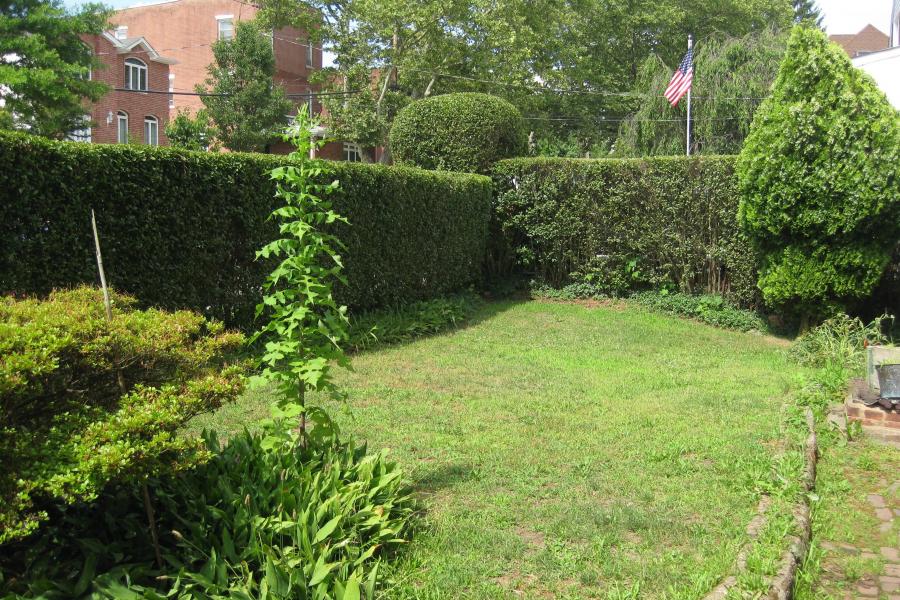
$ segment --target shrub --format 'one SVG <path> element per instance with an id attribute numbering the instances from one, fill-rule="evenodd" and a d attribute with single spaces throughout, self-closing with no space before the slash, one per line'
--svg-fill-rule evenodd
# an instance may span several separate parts
<path id="1" fill-rule="evenodd" d="M 461 324 L 472 315 L 481 302 L 473 292 L 454 296 L 432 299 L 395 307 L 366 312 L 351 316 L 349 348 L 356 351 L 372 348 L 381 345 L 403 343 L 420 337 L 445 331 Z"/>
<path id="2" fill-rule="evenodd" d="M 0 292 L 46 293 L 55 288 L 95 281 L 96 271 L 90 227 L 90 207 L 96 210 L 106 269 L 112 285 L 149 305 L 173 309 L 188 308 L 242 328 L 253 328 L 253 315 L 263 281 L 272 268 L 271 262 L 255 260 L 255 251 L 277 236 L 277 224 L 266 219 L 276 205 L 274 181 L 267 174 L 275 167 L 286 166 L 285 157 L 242 154 L 197 153 L 173 149 L 51 142 L 21 134 L 0 133 Z M 360 309 L 427 299 L 462 288 L 480 279 L 490 212 L 490 180 L 479 176 L 350 163 L 335 163 L 333 177 L 341 182 L 341 191 L 333 197 L 335 210 L 348 218 L 352 225 L 334 224 L 331 231 L 347 245 L 342 255 L 348 285 L 336 286 L 336 301 Z"/>
<path id="3" fill-rule="evenodd" d="M 468 172 L 486 173 L 496 160 L 523 155 L 526 144 L 524 123 L 518 109 L 508 102 L 495 96 L 478 93 L 453 93 L 420 100 L 408 105 L 398 113 L 389 135 L 389 142 L 392 155 L 397 164 L 432 169 Z"/>
<path id="4" fill-rule="evenodd" d="M 61 511 L 37 536 L 0 554 L 0 597 L 79 597 L 90 592 L 92 598 L 350 598 L 374 598 L 380 560 L 405 540 L 413 506 L 397 466 L 387 460 L 384 453 L 366 454 L 365 448 L 346 444 L 310 449 L 288 444 L 266 449 L 261 435 L 238 434 L 221 450 L 214 436 L 206 435 L 207 449 L 214 457 L 192 471 L 151 481 L 156 504 L 164 567 L 155 564 L 139 487 L 126 485 L 110 486 L 95 502 Z"/>
<path id="5" fill-rule="evenodd" d="M 752 331 L 764 332 L 768 330 L 766 323 L 757 313 L 737 307 L 720 296 L 714 295 L 691 295 L 679 293 L 663 293 L 646 292 L 633 295 L 633 300 L 639 304 L 660 312 L 693 318 L 713 326 L 745 332 Z"/>
<path id="6" fill-rule="evenodd" d="M 817 29 L 799 27 L 793 31 L 770 98 L 759 107 L 737 165 L 741 192 L 740 223 L 764 256 L 758 284 L 768 304 L 796 310 L 801 316 L 826 316 L 856 299 L 867 297 L 881 279 L 900 234 L 900 127 L 897 113 L 867 74 L 854 68 L 845 53 Z"/>
<path id="7" fill-rule="evenodd" d="M 879 344 L 888 342 L 883 330 L 886 323 L 892 323 L 893 319 L 886 316 L 880 317 L 869 323 L 865 323 L 861 319 L 840 313 L 800 336 L 792 346 L 792 355 L 796 361 L 805 366 L 821 368 L 832 364 L 848 371 L 860 370 L 865 360 L 865 349 L 867 344 Z"/>
<path id="8" fill-rule="evenodd" d="M 190 466 L 206 457 L 203 446 L 192 440 L 177 437 L 176 431 L 188 418 L 234 399 L 242 390 L 241 365 L 226 366 L 226 357 L 242 345 L 243 338 L 192 312 L 135 311 L 133 298 L 114 294 L 114 320 L 107 324 L 101 292 L 87 288 L 51 294 L 46 301 L 5 298 L 0 301 L 0 458 L 5 466 L 0 477 L 0 543 L 31 533 L 46 516 L 45 505 L 54 502 L 71 503 L 93 499 L 110 480 L 137 479 Z M 124 390 L 116 382 L 121 376 Z"/>
<path id="9" fill-rule="evenodd" d="M 494 230 L 498 232 L 491 250 L 495 270 L 516 267 L 532 272 L 537 278 L 554 287 L 580 283 L 607 295 L 624 295 L 638 289 L 673 287 L 689 293 L 721 293 L 744 307 L 757 305 L 755 255 L 736 222 L 737 192 L 733 169 L 733 156 L 598 160 L 526 158 L 501 161 L 494 167 L 495 197 Z"/>

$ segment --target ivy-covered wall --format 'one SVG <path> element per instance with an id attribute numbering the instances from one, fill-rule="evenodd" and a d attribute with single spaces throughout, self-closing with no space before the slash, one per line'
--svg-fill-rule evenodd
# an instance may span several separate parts
<path id="1" fill-rule="evenodd" d="M 272 266 L 255 260 L 255 251 L 277 236 L 275 225 L 266 219 L 275 205 L 274 186 L 267 173 L 287 160 L 282 156 L 200 153 L 158 148 L 53 142 L 21 134 L 0 134 L 0 293 L 43 294 L 54 288 L 98 282 L 89 214 L 95 209 L 109 284 L 153 306 L 194 309 L 236 326 L 251 327 L 254 305 L 260 300 L 260 285 Z M 343 257 L 348 284 L 338 289 L 339 300 L 353 307 L 365 308 L 433 297 L 478 281 L 482 271 L 490 212 L 491 182 L 484 176 L 335 162 L 333 176 L 341 182 L 341 191 L 335 198 L 335 208 L 352 223 L 334 228 L 347 247 Z"/>

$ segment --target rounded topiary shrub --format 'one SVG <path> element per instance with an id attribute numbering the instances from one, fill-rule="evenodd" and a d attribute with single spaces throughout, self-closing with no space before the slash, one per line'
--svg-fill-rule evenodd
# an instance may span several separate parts
<path id="1" fill-rule="evenodd" d="M 498 160 L 524 154 L 526 146 L 525 128 L 520 112 L 509 102 L 492 95 L 477 93 L 453 93 L 415 101 L 400 111 L 395 119 L 389 138 L 391 152 L 396 163 L 428 169 L 484 173 Z"/>

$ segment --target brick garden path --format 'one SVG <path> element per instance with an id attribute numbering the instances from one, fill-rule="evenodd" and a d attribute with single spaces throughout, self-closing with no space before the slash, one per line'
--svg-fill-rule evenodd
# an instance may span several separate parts
<path id="1" fill-rule="evenodd" d="M 848 544 L 837 544 L 823 541 L 822 547 L 829 552 L 857 556 L 863 560 L 883 561 L 885 567 L 880 575 L 864 574 L 857 580 L 854 591 L 844 592 L 843 600 L 876 599 L 900 600 L 900 531 L 891 536 L 895 521 L 900 522 L 900 505 L 894 505 L 894 501 L 886 501 L 886 498 L 897 498 L 900 490 L 900 480 L 890 486 L 887 495 L 868 494 L 867 500 L 879 522 L 879 530 L 882 535 L 882 544 L 885 538 L 893 542 L 890 546 L 869 547 L 858 547 Z"/>

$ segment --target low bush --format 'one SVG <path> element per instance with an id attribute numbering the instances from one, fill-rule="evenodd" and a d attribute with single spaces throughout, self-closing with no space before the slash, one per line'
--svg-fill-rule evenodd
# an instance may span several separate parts
<path id="1" fill-rule="evenodd" d="M 293 443 L 266 449 L 263 436 L 240 433 L 221 450 L 215 436 L 206 433 L 205 444 L 213 459 L 191 471 L 150 482 L 157 513 L 164 566 L 157 565 L 147 529 L 140 488 L 129 485 L 110 486 L 94 503 L 59 510 L 39 535 L 0 554 L 0 595 L 6 598 L 177 598 L 374 599 L 380 560 L 405 540 L 413 505 L 405 490 L 400 470 L 382 454 L 366 454 L 365 448 L 346 443 L 306 449 Z"/>
<path id="2" fill-rule="evenodd" d="M 88 288 L 53 293 L 45 300 L 3 298 L 0 302 L 0 459 L 5 467 L 0 475 L 0 543 L 28 535 L 47 517 L 47 504 L 90 501 L 112 480 L 135 480 L 188 467 L 208 457 L 204 445 L 178 437 L 175 433 L 188 418 L 233 400 L 242 392 L 244 364 L 227 365 L 229 356 L 241 347 L 244 338 L 192 312 L 136 311 L 134 298 L 113 294 L 113 322 L 107 323 L 101 291 Z"/>
<path id="3" fill-rule="evenodd" d="M 389 142 L 392 155 L 397 164 L 415 166 L 422 168 L 466 172 L 487 173 L 493 164 L 500 159 L 525 155 L 526 139 L 524 122 L 518 109 L 507 101 L 492 95 L 480 93 L 452 93 L 419 100 L 405 107 L 397 114 L 389 135 Z"/>
<path id="4" fill-rule="evenodd" d="M 753 331 L 765 332 L 769 329 L 766 323 L 756 312 L 740 308 L 718 295 L 692 295 L 680 293 L 668 293 L 647 292 L 634 295 L 632 299 L 639 304 L 657 311 L 693 318 L 705 323 L 715 326 L 744 332 Z"/>
<path id="5" fill-rule="evenodd" d="M 402 343 L 424 336 L 442 332 L 461 324 L 470 317 L 480 303 L 480 299 L 473 293 L 469 293 L 418 302 L 397 307 L 366 312 L 351 316 L 349 350 L 360 351 L 382 345 Z"/>
<path id="6" fill-rule="evenodd" d="M 571 284 L 584 284 L 608 296 L 623 296 L 638 290 L 669 288 L 689 293 L 720 293 L 741 306 L 754 307 L 760 302 L 756 285 L 757 262 L 754 251 L 737 225 L 738 196 L 734 174 L 734 156 L 705 156 L 638 159 L 514 159 L 498 162 L 494 169 L 495 203 L 491 264 L 496 273 L 518 268 L 530 273 L 547 285 L 558 288 Z"/>
<path id="7" fill-rule="evenodd" d="M 89 212 L 95 208 L 107 274 L 113 286 L 138 298 L 142 304 L 171 309 L 187 308 L 244 329 L 252 329 L 254 311 L 265 276 L 272 270 L 272 262 L 255 260 L 255 251 L 278 236 L 277 224 L 267 219 L 277 204 L 271 170 L 291 164 L 282 156 L 190 152 L 178 149 L 54 142 L 22 134 L 1 133 L 0 138 L 0 292 L 45 294 L 55 288 L 95 282 L 96 272 Z M 336 300 L 357 310 L 417 301 L 453 292 L 479 280 L 485 252 L 491 193 L 490 179 L 475 175 L 421 171 L 417 169 L 335 162 L 331 177 L 340 181 L 340 191 L 332 197 L 335 211 L 350 220 L 327 228 L 347 246 L 341 253 L 347 283 L 336 285 Z"/>
<path id="8" fill-rule="evenodd" d="M 884 343 L 888 340 L 884 332 L 893 326 L 893 318 L 886 316 L 877 318 L 868 324 L 858 318 L 841 313 L 825 321 L 820 325 L 802 334 L 793 344 L 791 354 L 797 362 L 805 366 L 823 368 L 832 365 L 849 371 L 858 370 L 864 362 L 866 345 Z"/>

